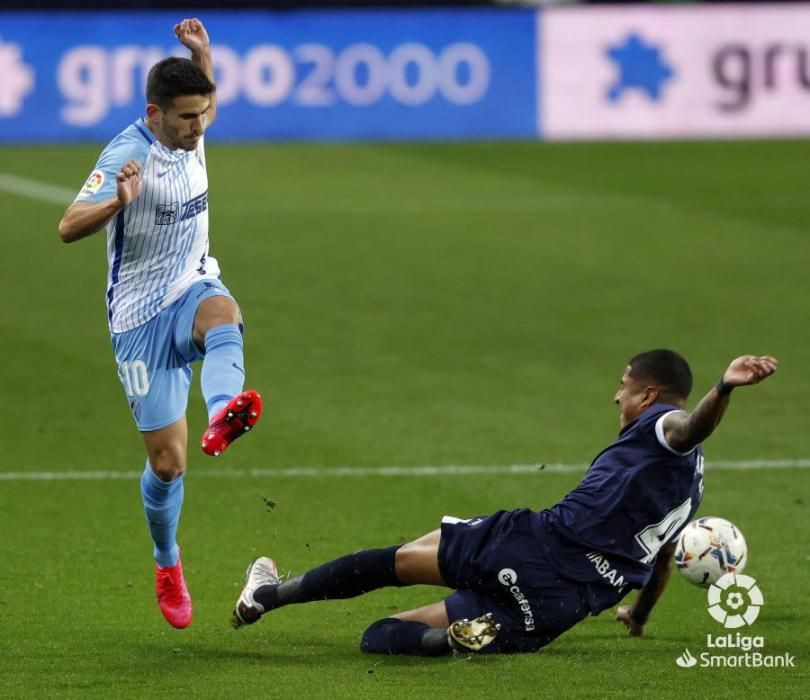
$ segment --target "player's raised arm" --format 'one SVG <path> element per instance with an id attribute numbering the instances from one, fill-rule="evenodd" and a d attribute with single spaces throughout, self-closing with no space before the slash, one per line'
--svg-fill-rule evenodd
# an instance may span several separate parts
<path id="1" fill-rule="evenodd" d="M 746 355 L 733 360 L 719 381 L 691 412 L 672 412 L 664 418 L 663 426 L 665 439 L 672 449 L 682 453 L 688 452 L 709 437 L 721 420 L 729 401 L 731 391 L 736 387 L 757 384 L 775 372 L 779 363 L 774 357 Z"/>
<path id="2" fill-rule="evenodd" d="M 132 202 L 141 192 L 140 162 L 129 160 L 119 171 L 116 178 L 116 195 L 100 202 L 76 201 L 69 206 L 59 223 L 58 229 L 61 240 L 67 244 L 81 239 L 99 231 L 112 218 Z"/>
<path id="3" fill-rule="evenodd" d="M 210 47 L 210 40 L 207 32 L 201 21 L 196 18 L 182 19 L 184 20 L 174 26 L 174 32 L 179 41 L 185 46 L 191 50 L 191 61 L 201 68 L 211 83 L 215 83 Z M 216 92 L 210 94 L 210 104 L 206 116 L 206 127 L 211 125 L 215 120 L 217 109 Z"/>

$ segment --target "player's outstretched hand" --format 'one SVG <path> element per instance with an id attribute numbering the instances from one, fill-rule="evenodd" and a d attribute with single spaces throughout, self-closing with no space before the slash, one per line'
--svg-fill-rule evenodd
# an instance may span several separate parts
<path id="1" fill-rule="evenodd" d="M 631 636 L 638 637 L 643 634 L 644 626 L 633 621 L 630 616 L 630 608 L 627 606 L 622 606 L 617 609 L 616 620 L 622 622 L 628 629 Z"/>
<path id="2" fill-rule="evenodd" d="M 208 33 L 200 20 L 196 18 L 183 19 L 183 20 L 174 26 L 174 32 L 179 41 L 193 52 L 200 52 L 208 49 L 210 45 Z"/>
<path id="3" fill-rule="evenodd" d="M 129 160 L 121 169 L 117 175 L 117 196 L 119 201 L 123 207 L 128 206 L 141 193 L 142 185 L 140 170 L 141 167 L 139 162 L 134 160 Z"/>
<path id="4" fill-rule="evenodd" d="M 729 386 L 739 386 L 757 384 L 775 372 L 778 366 L 778 361 L 772 356 L 762 356 L 744 355 L 733 360 L 723 375 L 723 383 Z"/>

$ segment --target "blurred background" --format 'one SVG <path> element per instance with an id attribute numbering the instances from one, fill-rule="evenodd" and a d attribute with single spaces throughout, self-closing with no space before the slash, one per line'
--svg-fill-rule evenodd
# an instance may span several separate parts
<path id="1" fill-rule="evenodd" d="M 54 142 L 111 138 L 127 119 L 142 112 L 145 75 L 152 63 L 171 53 L 184 54 L 169 30 L 179 16 L 191 13 L 202 15 L 211 35 L 222 117 L 211 140 L 314 139 L 462 140 L 503 139 L 578 140 L 798 136 L 810 131 L 810 48 L 806 36 L 810 5 L 782 3 L 755 4 L 663 3 L 631 5 L 518 2 L 284 2 L 240 0 L 223 9 L 220 2 L 175 2 L 173 10 L 150 0 L 116 2 L 6 2 L 0 6 L 0 142 Z"/>
<path id="2" fill-rule="evenodd" d="M 34 4 L 0 12 L 0 205 L 4 214 L 3 242 L 19 254 L 0 280 L 0 330 L 14 341 L 0 347 L 4 386 L 10 396 L 23 396 L 33 384 L 52 397 L 48 412 L 18 426 L 24 437 L 5 442 L 0 464 L 37 469 L 131 465 L 141 450 L 107 346 L 104 303 L 106 270 L 103 235 L 61 248 L 54 229 L 62 213 L 91 171 L 105 143 L 143 113 L 145 76 L 153 63 L 170 54 L 187 55 L 171 29 L 184 15 L 200 15 L 211 37 L 219 104 L 218 119 L 206 138 L 210 168 L 212 249 L 246 315 L 253 382 L 275 396 L 273 439 L 236 454 L 269 466 L 313 465 L 581 463 L 616 430 L 610 399 L 627 358 L 647 347 L 671 346 L 693 361 L 698 387 L 711 385 L 727 361 L 743 352 L 773 353 L 796 367 L 810 363 L 810 344 L 801 342 L 808 318 L 806 162 L 810 151 L 810 4 L 550 4 L 537 7 L 498 4 L 309 7 L 236 2 L 226 10 L 196 3 L 168 10 L 149 3 L 37 11 Z M 803 374 L 777 390 L 775 381 L 748 400 L 771 396 L 768 431 L 730 429 L 716 438 L 720 459 L 804 459 L 809 456 L 805 415 L 790 408 L 805 390 Z M 105 397 L 81 403 L 87 421 L 77 424 L 72 407 L 89 385 Z M 0 407 L 0 422 L 15 423 L 16 401 Z M 196 390 L 191 399 L 192 423 L 204 420 Z M 62 445 L 67 430 L 86 431 L 87 439 Z M 93 424 L 117 415 L 101 440 Z M 19 366 L 21 337 L 29 363 Z"/>

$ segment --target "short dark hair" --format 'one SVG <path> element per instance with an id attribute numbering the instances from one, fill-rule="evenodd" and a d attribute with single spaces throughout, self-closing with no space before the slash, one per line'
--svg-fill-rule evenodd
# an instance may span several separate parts
<path id="1" fill-rule="evenodd" d="M 155 64 L 150 70 L 147 79 L 146 96 L 148 103 L 157 105 L 164 111 L 172 106 L 172 102 L 176 97 L 191 95 L 209 95 L 215 91 L 215 85 L 206 75 L 203 70 L 189 59 L 177 57 L 168 57 Z"/>
<path id="2" fill-rule="evenodd" d="M 650 381 L 657 387 L 662 395 L 677 397 L 685 401 L 691 392 L 693 381 L 691 369 L 685 359 L 676 352 L 666 349 L 657 349 L 638 354 L 629 361 L 630 375 L 635 379 L 642 381 Z"/>

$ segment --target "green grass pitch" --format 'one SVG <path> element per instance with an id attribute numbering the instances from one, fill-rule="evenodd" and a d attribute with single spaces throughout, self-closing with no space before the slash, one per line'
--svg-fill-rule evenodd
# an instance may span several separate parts
<path id="1" fill-rule="evenodd" d="M 675 574 L 642 639 L 629 639 L 609 611 L 588 620 L 536 655 L 431 660 L 362 656 L 357 645 L 365 625 L 392 612 L 438 600 L 444 592 L 426 587 L 376 592 L 364 598 L 283 609 L 248 629 L 233 632 L 227 624 L 248 560 L 265 552 L 294 573 L 348 551 L 403 542 L 436 527 L 443 513 L 467 516 L 510 507 L 551 505 L 578 482 L 578 473 L 337 476 L 327 470 L 342 466 L 585 464 L 617 434 L 619 418 L 611 400 L 627 358 L 641 350 L 667 345 L 683 353 L 694 367 L 697 400 L 736 354 L 770 353 L 781 359 L 780 373 L 760 387 L 736 391 L 723 425 L 705 446 L 709 461 L 810 459 L 807 400 L 810 390 L 810 243 L 806 181 L 810 142 L 651 144 L 265 145 L 208 147 L 212 250 L 244 311 L 249 384 L 267 395 L 267 415 L 255 432 L 215 462 L 193 447 L 205 417 L 196 386 L 188 409 L 192 449 L 179 539 L 195 608 L 195 625 L 181 633 L 166 626 L 154 602 L 151 551 L 135 479 L 29 480 L 6 478 L 9 472 L 141 471 L 144 454 L 115 373 L 104 310 L 106 262 L 102 235 L 65 247 L 55 233 L 63 207 L 0 192 L 4 257 L 0 301 L 1 426 L 0 451 L 0 697 L 465 697 L 808 697 L 810 655 L 810 469 L 707 470 L 703 513 L 724 516 L 740 525 L 750 545 L 749 569 L 763 590 L 766 602 L 750 634 L 764 635 L 767 653 L 793 653 L 795 669 L 681 669 L 674 662 L 686 647 L 696 655 L 721 628 L 706 612 L 705 593 Z M 96 160 L 98 146 L 0 149 L 0 171 L 78 190 Z M 288 467 L 320 467 L 317 477 L 285 475 Z M 280 502 L 270 513 L 262 495 Z"/>

